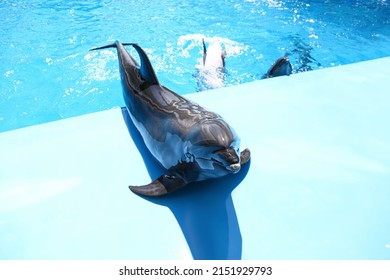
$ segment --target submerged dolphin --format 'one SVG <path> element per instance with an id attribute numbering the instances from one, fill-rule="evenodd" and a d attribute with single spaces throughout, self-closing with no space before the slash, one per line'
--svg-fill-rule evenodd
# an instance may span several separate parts
<path id="1" fill-rule="evenodd" d="M 222 47 L 218 40 L 214 42 L 207 49 L 205 44 L 204 39 L 202 39 L 203 49 L 203 57 L 201 58 L 197 67 L 198 71 L 198 86 L 201 90 L 206 89 L 211 89 L 223 87 L 225 82 L 225 63 L 226 51 Z"/>
<path id="2" fill-rule="evenodd" d="M 282 57 L 278 59 L 277 59 L 267 72 L 267 73 L 263 75 L 263 79 L 281 76 L 289 76 L 292 72 L 292 67 L 290 62 L 288 58 L 286 57 Z"/>
<path id="3" fill-rule="evenodd" d="M 117 48 L 124 99 L 130 116 L 134 124 L 139 131 L 147 147 L 151 153 L 163 167 L 167 169 L 167 173 L 161 176 L 149 184 L 141 186 L 132 186 L 128 187 L 135 193 L 150 196 L 159 196 L 176 190 L 185 186 L 191 182 L 215 178 L 239 172 L 242 164 L 248 163 L 251 154 L 247 148 L 240 153 L 240 140 L 233 129 L 217 114 L 207 110 L 200 106 L 177 94 L 160 84 L 149 60 L 143 49 L 136 44 L 128 43 L 122 44 L 118 40 L 113 44 L 93 49 Z M 140 57 L 141 67 L 135 60 L 125 49 L 123 45 L 130 45 L 134 47 Z"/>

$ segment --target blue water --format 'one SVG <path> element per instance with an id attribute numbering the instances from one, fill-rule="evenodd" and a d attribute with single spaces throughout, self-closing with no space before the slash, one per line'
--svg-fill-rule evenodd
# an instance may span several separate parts
<path id="1" fill-rule="evenodd" d="M 149 54 L 161 83 L 181 94 L 191 93 L 197 90 L 195 67 L 202 53 L 201 41 L 204 37 L 207 44 L 219 39 L 226 49 L 226 87 L 260 79 L 263 74 L 278 57 L 288 55 L 296 72 L 313 70 L 383 57 L 390 55 L 390 3 L 386 0 L 356 0 L 300 1 L 256 0 L 176 1 L 170 0 L 112 1 L 83 1 L 35 0 L 13 1 L 1 0 L 0 5 L 0 132 L 115 107 L 123 105 L 115 50 L 88 52 L 90 48 L 110 43 L 117 39 L 122 41 L 139 43 Z"/>

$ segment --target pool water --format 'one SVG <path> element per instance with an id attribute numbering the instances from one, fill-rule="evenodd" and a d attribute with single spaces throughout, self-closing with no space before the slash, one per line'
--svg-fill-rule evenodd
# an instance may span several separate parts
<path id="1" fill-rule="evenodd" d="M 295 73 L 390 56 L 390 3 L 385 0 L 339 0 L 317 1 L 237 0 L 195 1 L 152 0 L 130 1 L 96 0 L 82 1 L 36 0 L 12 1 L 2 0 L 0 4 L 0 62 L 0 132 L 111 108 L 123 105 L 116 54 L 114 50 L 88 52 L 90 48 L 112 43 L 116 38 L 124 42 L 137 42 L 148 53 L 161 83 L 182 95 L 199 90 L 196 78 L 196 65 L 202 54 L 202 38 L 208 45 L 218 39 L 227 51 L 225 87 L 260 79 L 277 58 L 283 56 L 289 56 Z"/>

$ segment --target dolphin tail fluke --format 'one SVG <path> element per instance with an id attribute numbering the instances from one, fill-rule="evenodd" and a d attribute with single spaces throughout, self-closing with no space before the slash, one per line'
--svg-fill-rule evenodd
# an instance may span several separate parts
<path id="1" fill-rule="evenodd" d="M 90 51 L 94 51 L 106 49 L 113 48 L 117 48 L 118 46 L 118 44 L 122 44 L 124 46 L 133 46 L 137 44 L 133 43 L 120 43 L 119 41 L 115 41 L 115 43 L 100 47 L 90 49 Z"/>
<path id="2" fill-rule="evenodd" d="M 119 41 L 115 41 L 115 43 L 103 46 L 90 49 L 89 51 L 99 50 L 103 49 L 112 48 L 117 48 L 119 43 Z M 132 45 L 132 46 L 137 44 L 131 43 L 120 43 L 124 46 Z"/>
<path id="3" fill-rule="evenodd" d="M 122 50 L 121 46 L 128 46 L 130 45 L 134 47 L 138 54 L 140 58 L 141 63 L 140 72 L 142 76 L 145 80 L 147 80 L 150 85 L 157 85 L 160 83 L 159 82 L 153 68 L 149 59 L 144 51 L 138 44 L 132 43 L 120 43 L 119 41 L 115 41 L 115 43 L 103 46 L 90 49 L 90 51 L 111 48 L 116 48 L 121 52 Z M 138 66 L 138 65 L 132 57 L 131 60 L 132 59 L 134 64 Z"/>
<path id="4" fill-rule="evenodd" d="M 111 44 L 100 47 L 93 48 L 88 51 L 90 51 L 99 50 L 109 48 L 115 48 L 117 47 L 116 43 L 112 44 Z"/>
<path id="5" fill-rule="evenodd" d="M 134 193 L 146 196 L 155 196 L 153 197 L 164 195 L 168 193 L 172 192 L 186 185 L 187 183 L 186 181 L 179 177 L 166 175 L 162 175 L 151 183 L 147 185 L 139 186 L 129 186 L 129 189 Z"/>

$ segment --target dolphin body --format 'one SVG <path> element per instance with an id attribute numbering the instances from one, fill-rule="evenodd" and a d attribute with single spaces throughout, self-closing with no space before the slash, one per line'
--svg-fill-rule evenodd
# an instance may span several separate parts
<path id="1" fill-rule="evenodd" d="M 118 40 L 114 44 L 92 49 L 96 50 L 108 48 L 116 48 L 117 50 L 124 100 L 130 116 L 135 126 L 139 131 L 144 141 L 146 146 L 159 163 L 168 171 L 149 184 L 141 186 L 128 186 L 135 193 L 148 196 L 160 196 L 174 191 L 185 186 L 190 182 L 199 181 L 220 177 L 238 172 L 243 164 L 247 163 L 250 158 L 250 151 L 246 149 L 240 153 L 240 140 L 235 131 L 225 122 L 221 116 L 202 107 L 179 95 L 160 84 L 149 60 L 143 49 L 136 44 L 130 43 L 121 44 Z M 125 48 L 126 44 L 134 47 L 140 57 L 141 67 Z"/>

